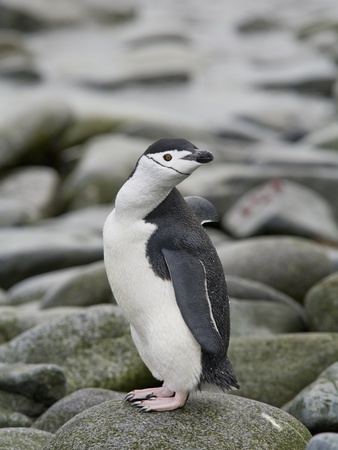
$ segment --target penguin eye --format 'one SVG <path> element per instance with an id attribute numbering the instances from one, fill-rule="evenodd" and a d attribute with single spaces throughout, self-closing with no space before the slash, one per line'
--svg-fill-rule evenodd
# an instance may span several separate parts
<path id="1" fill-rule="evenodd" d="M 172 160 L 172 156 L 169 154 L 165 154 L 163 157 L 163 158 L 165 161 L 169 161 Z"/>

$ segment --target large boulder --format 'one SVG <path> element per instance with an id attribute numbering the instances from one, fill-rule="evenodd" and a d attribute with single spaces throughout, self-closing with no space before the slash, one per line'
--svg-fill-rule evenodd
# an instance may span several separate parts
<path id="1" fill-rule="evenodd" d="M 86 387 L 99 387 L 123 391 L 128 391 L 136 387 L 141 387 L 153 382 L 150 373 L 141 360 L 131 339 L 129 326 L 115 305 L 101 305 L 87 308 L 83 311 L 64 317 L 47 324 L 39 325 L 23 333 L 0 347 L 0 361 L 6 363 L 49 364 L 56 364 L 62 368 L 67 378 L 67 393 Z"/>
<path id="2" fill-rule="evenodd" d="M 43 450 L 51 438 L 52 434 L 45 431 L 22 427 L 16 428 L 0 428 L 0 449 L 3 450 Z"/>
<path id="3" fill-rule="evenodd" d="M 268 403 L 275 406 L 280 407 L 297 395 L 299 391 L 314 381 L 325 368 L 338 360 L 338 333 L 294 333 L 260 337 L 254 336 L 247 336 L 233 337 L 230 342 L 229 356 L 237 376 L 240 387 L 234 394 Z"/>
<path id="4" fill-rule="evenodd" d="M 305 239 L 289 237 L 259 237 L 243 240 L 218 247 L 218 251 L 225 273 L 239 276 L 261 282 L 285 293 L 296 300 L 302 301 L 307 291 L 317 282 L 334 271 L 336 262 L 332 260 L 331 255 L 324 247 Z"/>
<path id="5" fill-rule="evenodd" d="M 246 399 L 237 398 L 228 395 L 204 393 L 192 397 L 183 409 L 165 413 L 140 414 L 128 405 L 124 405 L 118 400 L 109 401 L 93 407 L 76 416 L 59 429 L 44 450 L 77 450 L 81 442 L 81 450 L 105 450 L 109 448 L 129 449 L 136 448 L 141 450 L 153 448 L 167 450 L 175 448 L 220 448 L 226 450 L 260 449 L 279 450 L 304 450 L 311 435 L 303 425 L 291 416 L 280 410 L 265 404 Z"/>

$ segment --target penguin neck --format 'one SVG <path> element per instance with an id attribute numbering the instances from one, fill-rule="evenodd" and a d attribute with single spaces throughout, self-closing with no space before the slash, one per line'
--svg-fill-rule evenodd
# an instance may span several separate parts
<path id="1" fill-rule="evenodd" d="M 160 204 L 161 204 L 174 188 L 173 183 L 166 183 L 165 180 L 161 179 L 156 180 L 148 179 L 136 170 L 134 173 L 121 188 L 116 197 L 115 204 L 115 217 L 117 217 L 127 221 L 142 220 Z"/>

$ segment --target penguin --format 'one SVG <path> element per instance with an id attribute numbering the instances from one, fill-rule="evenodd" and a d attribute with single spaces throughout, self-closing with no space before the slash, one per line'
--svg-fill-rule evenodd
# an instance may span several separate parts
<path id="1" fill-rule="evenodd" d="M 104 260 L 108 279 L 115 298 L 130 324 L 131 334 L 140 356 L 155 378 L 163 383 L 161 387 L 132 390 L 124 399 L 144 412 L 157 411 L 170 411 L 184 406 L 190 394 L 206 384 L 214 385 L 222 389 L 239 389 L 233 368 L 227 356 L 230 330 L 229 302 L 223 268 L 217 253 L 202 223 L 218 220 L 217 212 L 211 203 L 199 197 L 183 198 L 176 186 L 191 175 L 197 168 L 212 161 L 214 156 L 208 151 L 201 151 L 189 141 L 179 138 L 162 138 L 150 145 L 137 161 L 135 168 L 116 196 L 114 209 L 106 219 L 103 230 Z"/>

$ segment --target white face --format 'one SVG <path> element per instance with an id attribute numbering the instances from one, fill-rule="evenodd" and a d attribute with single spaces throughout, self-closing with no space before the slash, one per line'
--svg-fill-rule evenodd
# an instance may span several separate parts
<path id="1" fill-rule="evenodd" d="M 153 153 L 146 154 L 142 156 L 141 160 L 147 159 L 147 165 L 149 169 L 150 163 L 153 165 L 153 169 L 160 174 L 163 178 L 181 178 L 183 179 L 189 176 L 192 172 L 198 168 L 201 164 L 195 160 L 191 159 L 183 159 L 193 154 L 191 151 L 185 150 L 177 151 L 179 150 L 168 150 L 168 151 Z"/>

